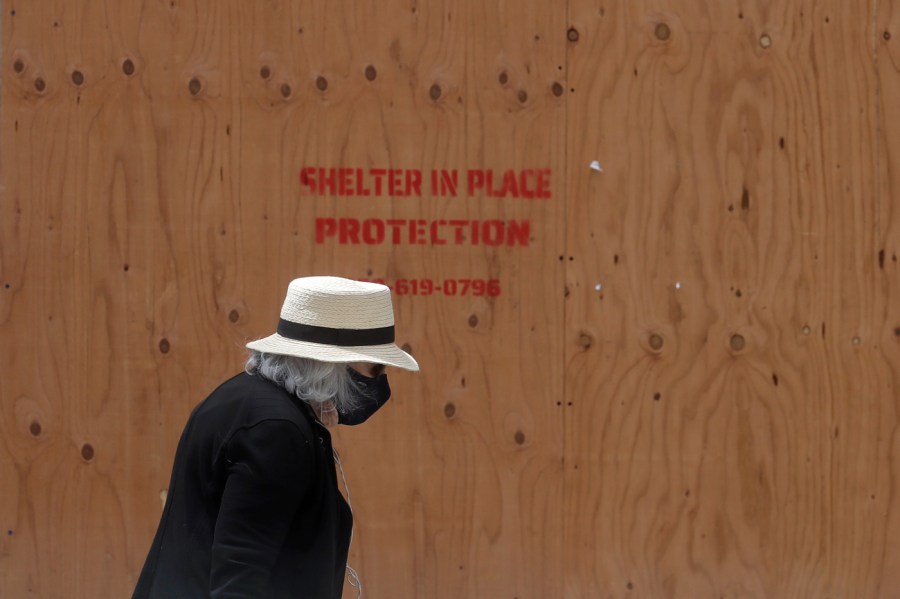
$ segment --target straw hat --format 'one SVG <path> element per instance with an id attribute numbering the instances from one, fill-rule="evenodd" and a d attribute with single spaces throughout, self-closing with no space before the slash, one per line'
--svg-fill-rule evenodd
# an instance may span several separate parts
<path id="1" fill-rule="evenodd" d="M 399 348 L 394 342 L 394 319 L 390 289 L 383 285 L 327 276 L 297 278 L 289 284 L 276 334 L 248 343 L 247 348 L 267 353 L 295 356 L 329 362 L 369 362 L 394 366 L 416 372 L 420 369 L 414 358 Z"/>

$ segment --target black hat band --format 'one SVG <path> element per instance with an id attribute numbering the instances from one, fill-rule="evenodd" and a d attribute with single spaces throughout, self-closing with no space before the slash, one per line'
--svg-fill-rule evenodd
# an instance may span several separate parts
<path id="1" fill-rule="evenodd" d="M 369 329 L 341 329 L 303 324 L 280 319 L 277 329 L 279 335 L 293 340 L 347 347 L 392 344 L 395 339 L 395 331 L 393 326 Z"/>

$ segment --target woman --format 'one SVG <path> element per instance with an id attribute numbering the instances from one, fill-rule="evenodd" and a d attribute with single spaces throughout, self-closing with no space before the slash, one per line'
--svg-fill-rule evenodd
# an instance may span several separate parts
<path id="1" fill-rule="evenodd" d="M 155 538 L 134 592 L 134 598 L 237 597 L 295 597 L 331 599 L 341 597 L 352 526 L 351 510 L 338 489 L 331 438 L 326 425 L 362 423 L 391 396 L 386 375 L 380 373 L 386 364 L 417 372 L 417 362 L 394 344 L 394 316 L 388 287 L 333 277 L 306 277 L 290 282 L 276 334 L 247 344 L 251 354 L 242 373 L 225 382 L 193 410 L 178 445 L 167 500 Z"/>

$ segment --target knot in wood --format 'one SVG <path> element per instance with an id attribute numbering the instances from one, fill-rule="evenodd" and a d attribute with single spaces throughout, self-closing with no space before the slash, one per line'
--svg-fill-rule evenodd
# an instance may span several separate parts
<path id="1" fill-rule="evenodd" d="M 592 346 L 593 342 L 593 338 L 589 334 L 585 333 L 581 333 L 579 337 L 579 344 L 583 350 L 587 350 Z"/>
<path id="2" fill-rule="evenodd" d="M 669 26 L 665 23 L 658 23 L 655 28 L 654 32 L 657 39 L 661 41 L 667 41 L 671 36 L 671 31 Z"/>
<path id="3" fill-rule="evenodd" d="M 94 449 L 91 444 L 86 443 L 82 446 L 81 450 L 81 454 L 82 458 L 86 461 L 90 461 L 93 459 L 95 454 Z"/>

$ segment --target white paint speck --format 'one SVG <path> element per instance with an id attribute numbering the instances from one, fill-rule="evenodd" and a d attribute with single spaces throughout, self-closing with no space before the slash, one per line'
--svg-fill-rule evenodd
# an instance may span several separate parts
<path id="1" fill-rule="evenodd" d="M 681 284 L 680 282 L 676 282 L 674 286 L 675 286 L 675 289 L 681 289 Z"/>
<path id="2" fill-rule="evenodd" d="M 595 286 L 595 290 L 599 292 L 602 291 L 603 287 L 601 283 L 597 282 Z"/>
<path id="3" fill-rule="evenodd" d="M 589 167 L 593 170 L 599 172 L 603 172 L 603 169 L 599 161 L 595 160 L 590 163 Z"/>

